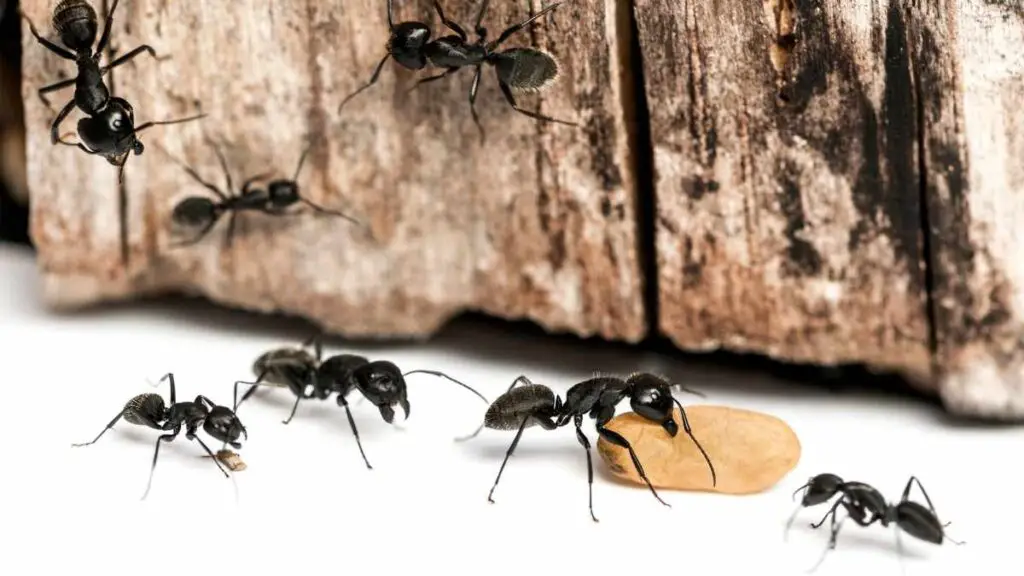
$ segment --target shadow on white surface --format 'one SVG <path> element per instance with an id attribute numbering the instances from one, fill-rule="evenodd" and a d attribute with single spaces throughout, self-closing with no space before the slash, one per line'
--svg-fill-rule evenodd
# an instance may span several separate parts
<path id="1" fill-rule="evenodd" d="M 1015 574 L 1017 534 L 1010 528 L 1024 510 L 1017 491 L 1024 431 L 1011 427 L 951 426 L 935 406 L 910 398 L 859 391 L 839 394 L 741 370 L 694 365 L 677 356 L 560 339 L 504 334 L 492 324 L 460 322 L 429 343 L 379 343 L 328 341 L 325 352 L 350 351 L 393 360 L 405 369 L 428 368 L 446 371 L 495 399 L 521 372 L 561 393 L 596 370 L 621 373 L 644 369 L 663 372 L 709 396 L 706 400 L 680 395 L 684 403 L 724 404 L 772 413 L 789 423 L 801 439 L 803 454 L 799 466 L 772 491 L 746 497 L 661 491 L 671 508 L 660 505 L 645 488 L 611 480 L 595 450 L 594 505 L 600 524 L 588 515 L 585 457 L 571 430 L 528 430 L 504 473 L 492 506 L 485 500 L 513 434 L 486 430 L 472 442 L 452 442 L 477 427 L 486 406 L 462 388 L 423 375 L 409 382 L 412 413 L 401 431 L 385 424 L 370 403 L 353 401 L 353 414 L 373 470 L 365 469 L 342 409 L 333 403 L 302 402 L 292 423 L 283 425 L 293 402 L 287 389 L 259 392 L 238 411 L 251 438 L 240 451 L 249 468 L 227 482 L 185 435 L 162 449 L 149 498 L 140 504 L 157 433 L 121 422 L 94 446 L 71 449 L 70 443 L 90 440 L 129 398 L 143 392 L 167 393 L 145 383 L 173 370 L 181 399 L 203 394 L 230 406 L 232 382 L 252 377 L 251 361 L 268 347 L 296 343 L 311 334 L 308 323 L 222 311 L 205 304 L 167 301 L 104 307 L 76 314 L 50 315 L 40 303 L 35 266 L 28 253 L 0 245 L 0 273 L 9 288 L 0 293 L 0 334 L 4 342 L 5 416 L 0 421 L 5 466 L 0 504 L 4 525 L 20 527 L 10 551 L 0 554 L 0 573 L 18 575 L 101 568 L 108 574 L 180 574 L 187 564 L 210 573 L 247 571 L 328 574 L 343 572 L 584 573 L 803 574 L 821 555 L 828 533 L 799 528 L 826 511 L 804 510 L 784 544 L 781 531 L 793 508 L 792 491 L 812 475 L 826 471 L 873 484 L 894 499 L 911 474 L 921 477 L 940 513 L 967 545 L 935 547 L 903 539 L 906 574 L 928 576 L 980 571 L 988 576 Z M 816 575 L 901 574 L 891 530 L 849 526 Z M 584 432 L 597 444 L 592 421 Z"/>

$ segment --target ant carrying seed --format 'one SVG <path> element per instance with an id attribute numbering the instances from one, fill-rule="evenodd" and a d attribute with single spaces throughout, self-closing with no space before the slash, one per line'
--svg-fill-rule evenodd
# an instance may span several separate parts
<path id="1" fill-rule="evenodd" d="M 175 247 L 194 245 L 204 238 L 223 216 L 230 213 L 225 243 L 226 248 L 231 248 L 238 214 L 245 211 L 257 212 L 277 217 L 302 215 L 302 212 L 287 211 L 301 202 L 321 214 L 343 218 L 357 225 L 361 225 L 357 220 L 341 212 L 326 209 L 301 196 L 297 180 L 312 145 L 311 141 L 301 155 L 293 177 L 289 179 L 278 179 L 269 182 L 265 189 L 252 186 L 257 182 L 267 178 L 268 174 L 261 174 L 244 181 L 239 194 L 235 194 L 232 178 L 223 154 L 218 146 L 211 143 L 225 176 L 226 190 L 222 190 L 201 178 L 194 169 L 178 162 L 190 177 L 215 195 L 217 199 L 201 196 L 190 196 L 177 203 L 173 210 L 171 219 L 174 227 L 181 231 L 194 233 L 190 239 L 177 243 Z"/>
<path id="2" fill-rule="evenodd" d="M 341 354 L 322 359 L 321 335 L 315 335 L 297 348 L 291 347 L 272 350 L 260 356 L 254 363 L 254 371 L 258 376 L 255 382 L 238 381 L 235 385 L 235 410 L 254 393 L 258 386 L 287 387 L 296 397 L 291 413 L 283 423 L 288 425 L 294 416 L 301 400 L 315 399 L 326 400 L 334 393 L 338 405 L 344 407 L 349 424 L 367 468 L 372 469 L 363 449 L 357 428 L 346 397 L 353 391 L 357 391 L 377 407 L 384 421 L 393 424 L 396 405 L 401 407 L 407 420 L 410 412 L 405 376 L 421 373 L 444 378 L 470 391 L 487 404 L 488 400 L 473 388 L 443 373 L 429 370 L 415 370 L 404 373 L 392 362 L 384 360 L 372 361 L 359 355 Z M 239 400 L 238 384 L 252 386 Z M 313 354 L 308 351 L 309 347 L 313 348 Z"/>
<path id="3" fill-rule="evenodd" d="M 657 500 L 667 506 L 648 479 L 639 458 L 626 438 L 606 427 L 614 416 L 617 405 L 628 397 L 633 411 L 645 419 L 658 423 L 673 437 L 678 433 L 678 426 L 673 417 L 673 404 L 679 408 L 684 431 L 689 435 L 707 461 L 714 486 L 717 481 L 715 470 L 708 455 L 693 434 L 682 405 L 673 397 L 670 384 L 664 379 L 648 373 L 636 373 L 624 379 L 610 376 L 598 376 L 572 386 L 566 393 L 565 402 L 546 386 L 534 384 L 524 375 L 519 376 L 504 394 L 495 400 L 487 410 L 483 424 L 471 435 L 458 440 L 466 440 L 476 436 L 484 427 L 503 431 L 518 430 L 509 448 L 488 497 L 489 502 L 494 503 L 493 495 L 505 467 L 526 428 L 538 425 L 549 431 L 568 425 L 572 420 L 578 442 L 586 450 L 588 477 L 589 508 L 593 521 L 598 522 L 593 510 L 593 469 L 589 441 L 582 429 L 584 415 L 594 418 L 597 433 L 608 441 L 627 450 L 636 470 Z M 702 396 L 702 394 L 683 388 L 683 390 Z"/>
<path id="4" fill-rule="evenodd" d="M 920 481 L 912 475 L 905 487 L 900 500 L 895 504 L 890 504 L 876 488 L 861 482 L 847 482 L 835 474 L 825 473 L 813 477 L 794 492 L 794 499 L 797 493 L 804 492 L 800 504 L 786 524 L 787 533 L 797 514 L 804 508 L 819 505 L 827 502 L 836 496 L 840 496 L 821 520 L 809 525 L 816 530 L 831 516 L 829 545 L 811 571 L 816 570 L 824 560 L 828 551 L 834 549 L 843 520 L 837 520 L 837 511 L 840 506 L 844 507 L 848 517 L 861 527 L 867 527 L 877 522 L 884 527 L 896 525 L 897 551 L 902 550 L 898 531 L 903 531 L 915 538 L 938 545 L 947 540 L 957 545 L 964 544 L 948 537 L 944 530 L 950 523 L 942 524 L 928 495 Z M 909 500 L 909 493 L 915 483 L 927 501 L 927 508 L 919 503 Z"/>
<path id="5" fill-rule="evenodd" d="M 434 6 L 443 24 L 456 34 L 430 40 L 431 30 L 425 23 L 412 21 L 393 24 L 392 0 L 387 1 L 389 36 L 386 55 L 381 59 L 367 83 L 345 98 L 339 106 L 338 113 L 353 98 L 376 83 L 387 60 L 392 57 L 400 65 L 411 70 L 420 70 L 430 65 L 445 69 L 444 73 L 420 79 L 414 87 L 443 78 L 463 68 L 473 67 L 475 71 L 469 94 L 470 111 L 483 140 L 484 131 L 475 107 L 475 103 L 484 64 L 494 66 L 500 88 L 508 104 L 516 111 L 537 120 L 575 126 L 576 123 L 557 119 L 520 108 L 514 96 L 513 91 L 541 91 L 557 79 L 559 71 L 558 63 L 551 55 L 538 49 L 519 47 L 495 52 L 510 37 L 558 7 L 562 2 L 554 3 L 533 16 L 504 30 L 495 41 L 487 42 L 488 30 L 481 24 L 490 0 L 482 0 L 475 24 L 476 41 L 471 43 L 464 28 L 446 17 L 438 1 L 434 0 Z"/>
<path id="6" fill-rule="evenodd" d="M 159 382 L 168 381 L 170 386 L 170 402 L 168 406 L 160 395 L 152 393 L 140 394 L 129 400 L 121 410 L 91 442 L 71 445 L 77 447 L 89 446 L 95 443 L 122 418 L 131 424 L 168 432 L 157 439 L 148 482 L 142 500 L 148 496 L 156 466 L 161 443 L 175 441 L 184 425 L 187 439 L 197 441 L 214 462 L 226 478 L 230 477 L 216 456 L 197 434 L 201 425 L 208 435 L 237 449 L 241 449 L 240 437 L 247 439 L 247 430 L 232 410 L 215 404 L 203 395 L 197 396 L 194 401 L 177 402 L 174 375 L 168 372 Z"/>
<path id="7" fill-rule="evenodd" d="M 63 106 L 51 125 L 51 143 L 77 147 L 88 155 L 99 155 L 118 168 L 118 180 L 122 183 L 126 163 L 131 153 L 142 155 L 145 149 L 137 134 L 154 126 L 177 124 L 204 118 L 205 114 L 174 120 L 148 122 L 135 127 L 134 108 L 127 100 L 114 96 L 102 77 L 115 68 L 145 52 L 157 59 L 155 50 L 147 45 L 140 46 L 100 67 L 99 60 L 109 41 L 112 22 L 119 0 L 115 0 L 107 15 L 102 33 L 94 52 L 92 48 L 97 36 L 98 20 L 95 9 L 85 0 L 62 0 L 52 11 L 52 25 L 59 35 L 63 47 L 41 36 L 31 20 L 22 13 L 21 17 L 26 21 L 32 34 L 41 45 L 57 56 L 76 62 L 77 76 L 48 85 L 38 91 L 40 99 L 49 106 L 46 94 L 74 85 L 74 97 Z M 60 133 L 60 126 L 76 107 L 87 116 L 78 120 L 77 131 L 80 142 L 67 141 Z M 122 260 L 127 263 L 128 251 L 126 233 L 126 201 L 122 192 L 120 213 Z"/>

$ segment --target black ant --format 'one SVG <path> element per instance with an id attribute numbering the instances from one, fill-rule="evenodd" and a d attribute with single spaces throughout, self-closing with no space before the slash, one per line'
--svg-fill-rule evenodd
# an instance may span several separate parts
<path id="1" fill-rule="evenodd" d="M 168 406 L 159 394 L 149 393 L 140 394 L 130 399 L 120 411 L 92 441 L 80 444 L 72 444 L 73 447 L 89 446 L 95 443 L 122 418 L 131 424 L 168 432 L 157 439 L 147 486 L 142 498 L 146 498 L 149 492 L 158 458 L 161 443 L 174 441 L 185 426 L 186 439 L 198 442 L 226 477 L 230 477 L 211 450 L 197 435 L 200 426 L 212 437 L 236 448 L 241 449 L 240 437 L 247 439 L 247 430 L 232 410 L 215 404 L 203 395 L 198 396 L 192 401 L 177 402 L 174 375 L 168 372 L 159 382 L 170 381 L 170 401 Z"/>
<path id="2" fill-rule="evenodd" d="M 412 21 L 394 24 L 392 0 L 387 1 L 389 36 L 386 55 L 381 59 L 367 83 L 345 98 L 339 106 L 338 113 L 353 98 L 376 83 L 387 60 L 392 57 L 400 65 L 411 70 L 420 70 L 430 65 L 446 69 L 443 73 L 420 79 L 414 87 L 443 78 L 465 67 L 474 67 L 475 71 L 469 94 L 471 114 L 483 140 L 484 133 L 475 105 L 483 67 L 486 63 L 494 66 L 500 88 L 508 104 L 516 111 L 537 120 L 575 126 L 576 123 L 557 119 L 523 109 L 517 103 L 512 91 L 541 91 L 557 78 L 559 71 L 558 63 L 551 55 L 537 49 L 518 47 L 495 52 L 507 39 L 560 6 L 562 2 L 551 4 L 535 15 L 506 29 L 493 41 L 487 42 L 488 30 L 481 24 L 490 0 L 483 0 L 476 18 L 475 29 L 477 40 L 471 43 L 464 28 L 446 17 L 438 1 L 434 0 L 434 6 L 443 24 L 456 34 L 430 40 L 431 30 L 425 23 Z"/>
<path id="3" fill-rule="evenodd" d="M 889 504 L 879 490 L 863 482 L 847 482 L 835 474 L 825 473 L 813 477 L 804 485 L 797 489 L 794 494 L 804 491 L 800 505 L 786 524 L 786 532 L 801 509 L 826 503 L 836 496 L 840 496 L 821 520 L 810 525 L 816 530 L 831 516 L 831 532 L 828 546 L 819 560 L 811 570 L 815 570 L 823 561 L 828 551 L 834 549 L 843 520 L 837 520 L 837 512 L 840 505 L 845 509 L 849 518 L 862 527 L 867 527 L 877 522 L 886 527 L 893 525 L 915 538 L 940 546 L 944 539 L 958 545 L 964 544 L 948 537 L 944 530 L 950 523 L 942 524 L 928 495 L 920 481 L 914 475 L 910 478 L 905 487 L 900 500 L 895 504 Z M 918 486 L 928 506 L 909 500 L 909 494 L 914 483 Z M 899 535 L 897 531 L 897 546 L 899 547 Z"/>
<path id="4" fill-rule="evenodd" d="M 597 433 L 607 441 L 628 450 L 635 469 L 658 501 L 667 506 L 648 479 L 637 455 L 628 440 L 606 426 L 614 416 L 617 405 L 628 397 L 632 410 L 642 417 L 660 424 L 669 435 L 675 437 L 679 428 L 673 417 L 673 404 L 678 406 L 684 431 L 689 435 L 704 457 L 711 472 L 713 484 L 717 483 L 716 473 L 708 455 L 694 436 L 682 405 L 672 395 L 670 382 L 649 373 L 635 373 L 624 379 L 610 376 L 598 376 L 574 385 L 568 390 L 564 401 L 548 387 L 532 383 L 527 376 L 522 375 L 515 379 L 507 392 L 495 400 L 487 410 L 483 424 L 471 435 L 458 440 L 466 440 L 475 436 L 485 427 L 503 431 L 518 430 L 509 448 L 488 497 L 489 502 L 494 503 L 493 495 L 505 467 L 526 428 L 537 424 L 546 430 L 552 430 L 568 425 L 572 420 L 578 442 L 586 451 L 588 475 L 589 507 L 592 519 L 597 522 L 593 509 L 593 469 L 589 441 L 582 429 L 584 415 L 594 419 Z M 701 393 L 680 387 L 685 391 L 701 396 Z"/>
<path id="5" fill-rule="evenodd" d="M 260 356 L 254 363 L 254 371 L 258 376 L 255 382 L 238 381 L 235 385 L 235 410 L 261 386 L 287 387 L 296 397 L 290 414 L 283 424 L 288 424 L 294 416 L 301 400 L 315 399 L 326 400 L 334 393 L 338 405 L 344 407 L 349 424 L 367 468 L 372 469 L 363 449 L 357 428 L 346 397 L 355 390 L 377 407 L 384 421 L 393 424 L 396 406 L 400 406 L 407 420 L 410 412 L 405 376 L 421 373 L 444 378 L 470 391 L 487 404 L 488 400 L 473 388 L 443 373 L 429 370 L 415 370 L 404 373 L 392 362 L 384 360 L 371 361 L 364 357 L 350 354 L 341 354 L 322 359 L 321 335 L 315 335 L 297 348 L 290 347 L 271 350 Z M 239 399 L 238 384 L 250 385 L 250 389 Z M 307 350 L 311 345 L 314 350 L 312 354 Z"/>
<path id="6" fill-rule="evenodd" d="M 186 172 L 196 181 L 214 194 L 217 200 L 202 196 L 190 196 L 180 201 L 172 210 L 172 223 L 176 228 L 186 231 L 196 231 L 193 237 L 177 244 L 178 247 L 192 245 L 202 240 L 224 215 L 230 213 L 227 233 L 225 240 L 227 248 L 232 245 L 237 216 L 244 211 L 253 211 L 274 216 L 294 216 L 302 213 L 287 210 L 300 202 L 323 214 L 340 217 L 358 225 L 358 221 L 343 213 L 326 209 L 301 196 L 297 180 L 312 145 L 311 141 L 301 155 L 292 179 L 279 179 L 268 182 L 266 189 L 253 187 L 254 182 L 268 178 L 269 174 L 260 174 L 243 182 L 240 194 L 235 194 L 232 178 L 225 159 L 219 147 L 214 145 L 214 150 L 225 176 L 226 190 L 222 191 L 214 185 L 204 180 L 191 168 L 179 162 Z"/>
<path id="7" fill-rule="evenodd" d="M 145 147 L 136 135 L 153 126 L 183 123 L 203 118 L 205 114 L 170 121 L 148 122 L 136 127 L 133 107 L 124 99 L 112 95 L 102 79 L 105 74 L 145 52 L 157 59 L 156 51 L 149 45 L 142 45 L 101 67 L 99 60 L 109 41 L 113 17 L 120 0 L 115 0 L 108 14 L 95 51 L 91 49 L 97 37 L 98 19 L 95 9 L 85 0 L 62 0 L 55 8 L 52 15 L 52 26 L 58 33 L 63 47 L 42 37 L 28 17 L 22 14 L 37 41 L 54 54 L 75 62 L 77 67 L 77 77 L 60 81 L 39 90 L 39 97 L 49 106 L 46 94 L 74 85 L 75 96 L 62 108 L 51 125 L 51 143 L 76 146 L 90 155 L 100 155 L 119 168 L 119 179 L 123 179 L 124 166 L 130 153 L 141 156 Z M 82 142 L 75 143 L 62 140 L 59 127 L 76 107 L 88 116 L 79 120 L 77 132 Z"/>

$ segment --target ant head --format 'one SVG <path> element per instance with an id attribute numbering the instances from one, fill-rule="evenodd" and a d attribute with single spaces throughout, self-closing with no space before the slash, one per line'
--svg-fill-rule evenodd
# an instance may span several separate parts
<path id="1" fill-rule="evenodd" d="M 380 410 L 383 419 L 389 424 L 393 422 L 395 413 L 393 408 L 396 404 L 401 406 L 407 419 L 410 409 L 407 397 L 407 386 L 401 371 L 394 363 L 387 361 L 374 361 L 359 367 L 353 373 L 356 385 L 362 394 Z"/>
<path id="2" fill-rule="evenodd" d="M 126 101 L 116 97 L 110 99 L 109 105 L 95 116 L 82 118 L 78 125 L 78 132 L 84 144 L 109 159 L 119 159 L 134 151 L 137 155 L 141 153 L 142 147 L 135 134 L 134 117 L 133 107 Z M 119 166 L 124 162 L 111 162 Z"/>
<path id="3" fill-rule="evenodd" d="M 804 507 L 814 506 L 824 503 L 836 495 L 839 491 L 844 482 L 842 478 L 834 474 L 828 473 L 823 473 L 809 479 L 806 485 L 799 490 L 805 490 L 800 504 Z"/>
<path id="4" fill-rule="evenodd" d="M 96 39 L 98 28 L 98 18 L 94 9 L 86 0 L 62 0 L 53 11 L 52 23 L 53 27 L 58 33 L 62 43 L 73 51 L 78 52 L 90 52 Z"/>
<path id="5" fill-rule="evenodd" d="M 205 227 L 217 217 L 217 208 L 214 202 L 208 198 L 197 196 L 186 198 L 177 204 L 172 213 L 172 223 L 177 227 L 189 230 Z"/>
<path id="6" fill-rule="evenodd" d="M 424 49 L 430 39 L 431 33 L 429 26 L 419 22 L 402 22 L 393 27 L 387 49 L 393 58 L 403 67 L 414 70 L 422 69 L 428 64 Z"/>
<path id="7" fill-rule="evenodd" d="M 644 418 L 661 424 L 668 434 L 674 437 L 678 431 L 678 426 L 674 419 L 674 409 L 673 398 L 669 383 L 660 377 L 646 373 L 637 373 L 626 379 L 630 387 L 630 404 L 633 411 Z"/>
<path id="8" fill-rule="evenodd" d="M 279 209 L 287 208 L 299 201 L 299 187 L 296 181 L 289 180 L 274 180 L 268 184 L 267 192 L 270 205 L 274 208 Z"/>
<path id="9" fill-rule="evenodd" d="M 243 437 L 247 440 L 247 430 L 232 410 L 222 406 L 214 406 L 207 417 L 203 426 L 206 433 L 217 440 L 227 443 L 237 449 L 241 449 L 241 444 L 238 440 Z"/>

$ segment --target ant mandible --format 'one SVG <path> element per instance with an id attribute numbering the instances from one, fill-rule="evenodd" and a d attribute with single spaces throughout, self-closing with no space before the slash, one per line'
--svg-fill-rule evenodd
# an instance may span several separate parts
<path id="1" fill-rule="evenodd" d="M 886 528 L 892 525 L 913 537 L 940 546 L 945 539 L 959 546 L 964 543 L 952 539 L 944 532 L 950 523 L 942 524 L 928 495 L 920 481 L 914 476 L 910 477 L 898 502 L 894 504 L 888 503 L 880 491 L 868 484 L 854 481 L 848 482 L 835 474 L 824 473 L 813 477 L 804 485 L 797 489 L 794 494 L 804 491 L 800 504 L 786 524 L 786 533 L 801 509 L 826 503 L 836 496 L 840 496 L 821 520 L 809 525 L 816 530 L 831 517 L 829 542 L 823 554 L 811 570 L 816 570 L 824 560 L 827 552 L 835 547 L 842 520 L 837 520 L 837 512 L 840 505 L 844 508 L 848 517 L 861 527 L 867 527 L 877 522 Z M 927 502 L 927 507 L 909 499 L 910 489 L 916 484 Z M 897 532 L 897 547 L 900 547 L 899 532 Z"/>
<path id="2" fill-rule="evenodd" d="M 200 177 L 192 168 L 180 163 L 189 176 L 216 196 L 216 200 L 202 196 L 191 196 L 182 200 L 174 207 L 171 219 L 176 228 L 186 231 L 198 231 L 189 239 L 179 243 L 175 247 L 194 245 L 203 239 L 224 215 L 230 213 L 225 245 L 230 249 L 235 230 L 237 216 L 244 211 L 253 211 L 274 216 L 295 216 L 301 213 L 286 211 L 293 206 L 302 203 L 320 213 L 345 219 L 360 226 L 357 220 L 341 212 L 326 209 L 301 196 L 297 180 L 312 145 L 312 140 L 301 155 L 293 177 L 289 179 L 279 179 L 269 182 L 265 189 L 252 186 L 255 182 L 267 178 L 268 174 L 261 174 L 244 181 L 239 195 L 234 193 L 232 177 L 223 154 L 218 146 L 211 143 L 225 176 L 226 187 L 225 192 Z"/>
<path id="3" fill-rule="evenodd" d="M 73 448 L 93 445 L 122 418 L 131 424 L 168 432 L 157 439 L 149 477 L 143 499 L 148 496 L 156 466 L 161 443 L 175 441 L 184 425 L 187 439 L 198 442 L 225 476 L 230 477 L 209 447 L 197 435 L 200 425 L 208 435 L 241 450 L 240 436 L 247 440 L 247 431 L 232 409 L 217 405 L 201 394 L 192 401 L 176 401 L 176 388 L 173 373 L 167 373 L 159 382 L 168 381 L 170 388 L 170 401 L 168 405 L 159 394 L 145 393 L 133 397 L 92 441 L 79 444 L 72 444 Z"/>
<path id="4" fill-rule="evenodd" d="M 533 384 L 526 375 L 519 376 L 504 394 L 495 400 L 487 410 L 483 424 L 470 436 L 458 439 L 462 441 L 476 436 L 484 427 L 503 431 L 518 430 L 509 448 L 488 497 L 489 502 L 494 503 L 493 495 L 505 467 L 526 428 L 538 425 L 549 431 L 568 425 L 572 420 L 578 442 L 586 450 L 588 477 L 589 508 L 593 521 L 598 522 L 593 510 L 593 470 L 590 442 L 581 428 L 585 414 L 594 419 L 597 433 L 607 441 L 626 449 L 638 474 L 658 501 L 667 506 L 648 479 L 639 458 L 627 439 L 606 427 L 613 417 L 618 404 L 628 397 L 633 411 L 645 419 L 658 423 L 674 438 L 679 428 L 673 417 L 673 404 L 679 408 L 683 428 L 703 455 L 710 469 L 713 485 L 717 483 L 715 470 L 708 455 L 694 436 L 683 407 L 673 396 L 669 382 L 662 378 L 648 373 L 635 373 L 624 379 L 610 376 L 598 376 L 572 386 L 566 393 L 565 402 L 547 386 Z M 699 392 L 680 387 L 685 391 L 702 396 Z"/>
<path id="5" fill-rule="evenodd" d="M 239 381 L 235 383 L 235 410 L 261 386 L 286 387 L 296 396 L 291 412 L 283 424 L 288 424 L 294 416 L 301 400 L 315 399 L 323 401 L 335 393 L 337 404 L 343 407 L 361 455 L 368 469 L 372 469 L 363 449 L 356 424 L 346 397 L 353 391 L 357 391 L 378 408 L 383 420 L 389 424 L 393 424 L 396 406 L 401 407 L 407 420 L 410 412 L 405 376 L 420 373 L 444 378 L 470 391 L 487 404 L 488 400 L 472 387 L 441 372 L 429 370 L 414 370 L 403 373 L 394 363 L 384 360 L 371 361 L 364 357 L 350 354 L 341 354 L 322 359 L 322 335 L 316 334 L 297 347 L 280 348 L 266 352 L 255 361 L 253 369 L 257 376 L 256 382 Z M 239 400 L 238 393 L 239 384 L 251 386 Z M 306 349 L 312 346 L 312 354 Z"/>
<path id="6" fill-rule="evenodd" d="M 516 101 L 513 91 L 541 91 L 557 78 L 559 71 L 558 63 L 550 54 L 533 48 L 519 47 L 496 51 L 503 43 L 516 33 L 560 6 L 562 2 L 551 4 L 535 15 L 506 29 L 493 41 L 487 42 L 488 30 L 481 24 L 490 0 L 483 0 L 475 22 L 476 42 L 470 42 L 468 35 L 462 27 L 446 17 L 438 1 L 434 0 L 434 6 L 443 24 L 456 34 L 430 40 L 431 30 L 425 23 L 412 21 L 394 24 L 392 0 L 387 0 L 389 35 L 386 55 L 381 59 L 367 83 L 345 98 L 339 106 L 338 113 L 353 98 L 376 83 L 387 60 L 392 57 L 400 65 L 411 70 L 420 70 L 431 64 L 446 71 L 436 75 L 420 79 L 414 87 L 443 78 L 465 67 L 473 67 L 475 71 L 469 94 L 471 114 L 483 141 L 484 133 L 475 105 L 484 63 L 494 66 L 500 88 L 508 104 L 516 111 L 537 120 L 573 126 L 579 126 L 573 122 L 557 119 L 521 108 Z"/>

